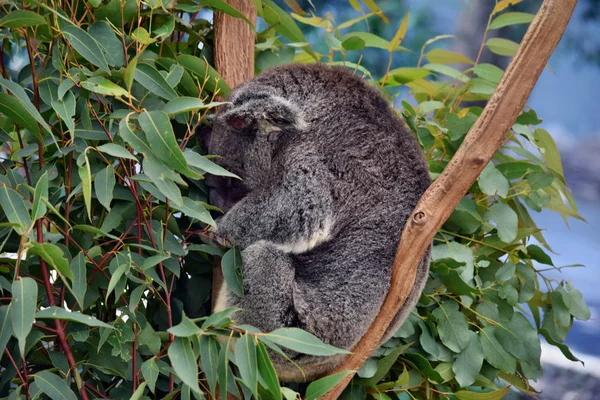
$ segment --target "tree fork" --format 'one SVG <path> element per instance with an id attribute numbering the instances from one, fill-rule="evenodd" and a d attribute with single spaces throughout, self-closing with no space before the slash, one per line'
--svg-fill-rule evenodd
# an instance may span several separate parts
<path id="1" fill-rule="evenodd" d="M 387 328 L 413 288 L 417 266 L 435 235 L 484 168 L 504 142 L 507 134 L 521 111 L 534 86 L 565 30 L 578 0 L 545 0 L 528 29 L 518 50 L 485 108 L 447 167 L 423 195 L 404 227 L 394 261 L 389 290 L 378 315 L 367 332 L 355 347 L 353 352 L 334 372 L 347 371 L 357 371 L 378 346 Z M 352 372 L 320 399 L 327 400 L 337 399 L 356 373 Z"/>

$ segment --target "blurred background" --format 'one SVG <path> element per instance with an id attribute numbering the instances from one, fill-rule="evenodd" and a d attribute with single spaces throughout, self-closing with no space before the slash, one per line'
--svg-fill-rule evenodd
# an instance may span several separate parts
<path id="1" fill-rule="evenodd" d="M 576 356 L 585 362 L 585 366 L 566 360 L 559 350 L 543 343 L 542 358 L 545 375 L 532 386 L 543 391 L 539 399 L 583 400 L 600 399 L 600 245 L 595 241 L 600 239 L 597 229 L 600 225 L 600 105 L 596 95 L 600 90 L 600 0 L 579 0 L 573 17 L 562 40 L 537 84 L 528 103 L 544 121 L 542 126 L 551 133 L 560 149 L 566 178 L 578 205 L 580 214 L 587 222 L 570 219 L 567 225 L 558 214 L 548 211 L 532 215 L 556 254 L 552 256 L 557 267 L 576 265 L 584 265 L 550 272 L 546 276 L 570 280 L 581 291 L 592 312 L 592 319 L 585 322 L 575 321 L 574 326 L 566 341 Z M 496 2 L 491 0 L 381 0 L 376 3 L 391 22 L 387 25 L 380 18 L 369 18 L 368 30 L 387 39 L 391 39 L 409 6 L 410 14 L 408 33 L 402 45 L 416 53 L 396 53 L 392 68 L 416 65 L 420 49 L 426 40 L 437 35 L 452 34 L 456 38 L 443 41 L 446 47 L 476 59 L 489 15 Z M 347 0 L 297 0 L 298 5 L 321 16 L 329 11 L 339 23 L 358 17 Z M 382 76 L 387 66 L 388 52 L 365 48 L 361 64 L 378 76 Z M 526 29 L 523 25 L 519 25 L 489 32 L 519 42 Z M 510 10 L 535 13 L 541 6 L 542 0 L 524 0 Z M 510 58 L 495 55 L 484 49 L 481 60 L 505 68 Z M 300 24 L 308 40 L 315 44 L 324 41 L 310 26 Z M 290 10 L 291 0 L 276 0 L 286 10 Z"/>

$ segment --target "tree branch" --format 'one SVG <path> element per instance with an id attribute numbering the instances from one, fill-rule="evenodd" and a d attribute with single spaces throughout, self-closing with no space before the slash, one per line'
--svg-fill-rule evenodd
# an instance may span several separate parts
<path id="1" fill-rule="evenodd" d="M 440 176 L 423 195 L 404 228 L 394 262 L 389 291 L 378 315 L 368 331 L 356 346 L 353 352 L 334 372 L 349 370 L 357 371 L 378 346 L 383 335 L 410 292 L 414 284 L 416 269 L 427 248 L 431 243 L 437 231 L 447 219 L 458 203 L 505 140 L 507 134 L 521 111 L 535 84 L 566 28 L 577 0 L 545 0 L 527 32 L 516 54 L 510 63 L 502 79 L 480 117 L 470 131 L 454 157 Z M 338 398 L 354 374 L 347 376 L 324 396 L 321 400 L 333 400 Z"/>

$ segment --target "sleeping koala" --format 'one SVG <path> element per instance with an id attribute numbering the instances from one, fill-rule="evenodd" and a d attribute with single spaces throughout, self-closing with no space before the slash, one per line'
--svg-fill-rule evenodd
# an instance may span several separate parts
<path id="1" fill-rule="evenodd" d="M 218 296 L 217 307 L 236 306 L 243 309 L 234 315 L 236 324 L 250 324 L 266 332 L 283 327 L 298 327 L 312 333 L 328 344 L 350 350 L 367 330 L 377 314 L 388 290 L 393 259 L 404 224 L 430 182 L 426 163 L 416 141 L 395 115 L 382 95 L 346 69 L 314 65 L 290 65 L 271 69 L 243 84 L 233 91 L 229 99 L 231 103 L 213 118 L 213 129 L 207 140 L 208 152 L 223 157 L 216 161 L 240 176 L 241 181 L 212 177 L 207 178 L 212 203 L 227 211 L 217 222 L 218 233 L 242 248 L 244 295 L 238 298 L 224 286 Z M 311 380 L 330 372 L 345 356 L 317 357 L 295 354 L 294 361 L 304 370 L 304 374 L 291 364 L 278 357 L 273 361 L 282 382 Z M 417 302 L 428 275 L 429 253 L 419 267 L 414 288 L 386 335 L 385 341 L 396 331 Z"/>

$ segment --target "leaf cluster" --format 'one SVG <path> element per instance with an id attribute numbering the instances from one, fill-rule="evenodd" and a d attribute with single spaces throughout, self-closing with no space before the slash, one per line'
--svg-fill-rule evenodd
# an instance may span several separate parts
<path id="1" fill-rule="evenodd" d="M 218 256 L 229 288 L 242 294 L 241 260 L 238 248 L 224 250 L 200 241 L 214 223 L 203 178 L 208 174 L 237 178 L 202 153 L 200 138 L 206 115 L 230 89 L 212 66 L 213 28 L 205 10 L 217 10 L 241 18 L 241 14 L 222 0 L 146 0 L 92 0 L 84 2 L 33 0 L 23 2 L 8 1 L 0 4 L 0 141 L 0 350 L 0 398 L 29 398 L 226 398 L 294 399 L 300 394 L 280 385 L 270 357 L 288 357 L 289 351 L 324 356 L 342 353 L 304 331 L 291 327 L 264 334 L 249 326 L 234 326 L 230 318 L 233 308 L 210 314 L 213 263 Z M 591 317 L 579 291 L 568 282 L 545 279 L 542 270 L 554 267 L 550 247 L 529 213 L 549 209 L 567 217 L 580 218 L 564 180 L 559 153 L 549 133 L 542 128 L 534 110 L 524 110 L 508 134 L 506 142 L 435 238 L 430 279 L 417 307 L 403 327 L 366 362 L 343 396 L 348 399 L 410 397 L 414 398 L 498 399 L 508 392 L 507 383 L 525 392 L 535 391 L 527 382 L 540 376 L 540 335 L 573 361 L 577 360 L 563 343 L 574 321 Z M 504 71 L 437 46 L 449 36 L 434 37 L 420 50 L 420 61 L 415 67 L 391 69 L 393 56 L 408 51 L 401 43 L 410 32 L 408 11 L 391 41 L 355 28 L 371 18 L 387 19 L 374 1 L 349 1 L 360 15 L 339 25 L 330 13 L 322 17 L 306 12 L 290 0 L 294 12 L 289 13 L 270 0 L 254 0 L 265 29 L 257 32 L 256 71 L 288 62 L 322 62 L 350 67 L 389 97 L 398 87 L 405 92 L 402 115 L 427 155 L 432 178 L 436 178 L 450 160 L 482 110 L 467 102 L 489 99 Z M 345 62 L 348 52 L 359 52 L 374 47 L 390 56 L 386 75 L 375 78 L 361 63 Z M 504 10 L 516 1 L 498 1 L 487 30 L 531 22 L 532 15 Z M 316 400 L 344 376 L 345 372 L 310 383 L 303 396 Z M 512 56 L 518 44 L 497 38 L 484 41 L 481 49 Z M 302 24 L 320 29 L 328 51 L 322 54 L 304 38 Z M 464 71 L 453 67 L 457 63 L 468 65 Z"/>

